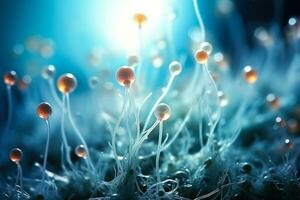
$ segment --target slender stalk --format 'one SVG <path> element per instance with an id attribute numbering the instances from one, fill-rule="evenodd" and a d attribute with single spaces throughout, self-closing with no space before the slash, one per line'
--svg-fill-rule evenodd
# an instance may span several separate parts
<path id="1" fill-rule="evenodd" d="M 21 165 L 18 163 L 17 164 L 18 169 L 19 173 L 19 176 L 20 174 L 19 178 L 20 188 L 22 192 L 23 189 L 23 174 Z"/>
<path id="2" fill-rule="evenodd" d="M 156 168 L 155 172 L 156 170 L 157 183 L 159 183 L 161 181 L 159 173 L 159 159 L 161 151 L 162 136 L 163 132 L 163 121 L 160 121 L 159 124 L 159 133 L 158 144 L 157 149 L 156 160 L 155 164 L 156 162 Z M 158 190 L 157 191 L 158 193 Z"/>
<path id="3" fill-rule="evenodd" d="M 12 105 L 12 97 L 11 90 L 11 86 L 7 86 L 8 102 L 8 117 L 6 126 L 5 133 L 7 134 L 9 130 L 11 122 L 13 108 Z"/>
<path id="4" fill-rule="evenodd" d="M 124 98 L 124 99 L 121 112 L 120 117 L 119 117 L 115 126 L 112 133 L 112 149 L 115 159 L 118 169 L 118 173 L 122 172 L 123 170 L 117 154 L 116 145 L 116 135 L 119 128 L 122 120 L 124 117 L 126 111 L 127 99 L 128 98 Z"/>
<path id="5" fill-rule="evenodd" d="M 172 145 L 173 143 L 177 138 L 182 131 L 182 130 L 186 124 L 189 119 L 190 116 L 192 112 L 192 107 L 191 107 L 185 117 L 183 121 L 177 130 L 175 134 L 169 142 L 161 147 L 161 151 L 159 152 L 162 152 Z M 145 159 L 153 156 L 156 155 L 157 152 L 151 152 L 153 153 L 144 156 L 140 156 L 143 158 L 141 159 Z"/>
<path id="6" fill-rule="evenodd" d="M 200 99 L 199 111 L 198 109 L 199 115 L 198 127 L 199 129 L 199 135 L 200 149 L 204 148 L 203 147 L 203 130 L 202 115 L 202 102 Z"/>
<path id="7" fill-rule="evenodd" d="M 50 91 L 56 103 L 62 108 L 63 108 L 63 105 L 57 94 L 55 90 L 55 86 L 53 78 L 49 78 L 51 79 L 48 79 L 49 87 L 50 87 Z"/>
<path id="8" fill-rule="evenodd" d="M 123 98 L 127 99 L 127 104 L 125 110 L 126 125 L 127 133 L 129 137 L 129 153 L 131 150 L 133 142 L 133 138 L 129 122 L 130 120 L 130 113 L 131 101 L 129 96 L 130 96 L 129 92 L 129 88 L 126 87 L 125 90 L 125 97 Z"/>
<path id="9" fill-rule="evenodd" d="M 91 161 L 89 152 L 87 144 L 84 139 L 82 135 L 74 122 L 71 112 L 70 105 L 70 101 L 69 96 L 70 95 L 66 94 L 67 107 L 67 111 L 68 117 L 72 127 L 74 130 L 79 139 L 86 149 L 87 153 L 87 160 L 89 164 L 88 166 L 92 171 L 96 171 L 95 170 L 93 163 Z"/>
<path id="10" fill-rule="evenodd" d="M 159 123 L 159 122 L 157 119 L 156 121 L 149 129 L 144 132 L 143 131 L 141 136 L 133 146 L 132 151 L 132 156 L 135 156 L 138 152 L 139 149 L 142 144 L 148 137 L 152 131 L 156 128 Z"/>
<path id="11" fill-rule="evenodd" d="M 74 169 L 74 167 L 70 157 L 70 146 L 68 144 L 65 132 L 64 123 L 65 125 L 65 111 L 66 113 L 65 106 L 66 98 L 64 94 L 62 97 L 63 110 L 61 118 L 61 132 L 62 136 L 63 144 L 66 150 L 65 155 L 66 153 L 66 158 L 67 162 L 72 169 Z M 62 151 L 64 150 L 62 149 L 61 149 Z"/>
<path id="12" fill-rule="evenodd" d="M 166 87 L 159 98 L 157 100 L 153 106 L 147 117 L 146 121 L 143 128 L 142 132 L 146 132 L 145 131 L 148 125 L 152 115 L 154 112 L 159 103 L 163 100 L 169 91 L 171 87 L 174 80 L 175 76 L 171 75 L 168 82 Z"/>
<path id="13" fill-rule="evenodd" d="M 49 144 L 50 136 L 50 125 L 48 120 L 45 120 L 46 125 L 47 129 L 47 139 L 45 149 L 43 164 L 43 170 L 42 181 L 43 187 L 42 185 L 42 190 L 44 190 L 45 186 L 45 182 L 46 168 L 48 153 Z"/>
<path id="14" fill-rule="evenodd" d="M 140 126 L 140 113 L 143 106 L 147 100 L 151 97 L 152 93 L 151 93 L 147 95 L 139 106 L 137 112 L 137 121 L 138 131 L 137 138 L 139 138 L 141 133 Z"/>
<path id="15" fill-rule="evenodd" d="M 142 42 L 143 42 L 142 38 L 143 40 L 142 35 L 142 29 L 140 26 L 138 29 L 138 33 L 139 41 L 138 43 L 139 47 L 138 45 L 139 57 L 139 62 L 137 68 L 137 81 L 139 85 L 142 85 L 141 81 L 142 79 L 142 68 L 141 70 L 142 66 L 142 54 L 143 46 Z"/>
<path id="16" fill-rule="evenodd" d="M 169 20 L 169 23 L 167 25 L 167 31 L 168 41 L 170 46 L 171 52 L 171 59 L 176 59 L 176 52 L 175 43 L 173 37 L 172 30 L 173 32 L 173 20 Z"/>
<path id="17" fill-rule="evenodd" d="M 209 80 L 213 86 L 217 100 L 217 116 L 215 120 L 210 119 L 211 122 L 214 121 L 212 124 L 212 125 L 209 130 L 208 140 L 207 143 L 211 142 L 213 134 L 214 131 L 219 121 L 221 113 L 220 101 L 218 95 L 218 91 L 217 86 L 210 73 L 206 64 L 203 64 L 204 70 L 206 73 L 209 79 Z"/>
<path id="18" fill-rule="evenodd" d="M 16 187 L 19 181 L 20 173 L 20 172 L 19 168 L 17 166 L 17 174 L 15 184 Z"/>
<path id="19" fill-rule="evenodd" d="M 193 4 L 196 16 L 200 26 L 201 32 L 201 40 L 204 41 L 205 41 L 205 27 L 200 13 L 198 5 L 197 0 L 193 0 Z"/>

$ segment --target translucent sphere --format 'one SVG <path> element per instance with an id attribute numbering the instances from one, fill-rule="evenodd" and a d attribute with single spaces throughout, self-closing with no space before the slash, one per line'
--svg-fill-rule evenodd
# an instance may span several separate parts
<path id="1" fill-rule="evenodd" d="M 27 89 L 29 86 L 32 80 L 32 79 L 29 75 L 25 75 L 22 79 L 18 79 L 17 82 L 17 87 L 21 90 L 23 91 Z"/>
<path id="2" fill-rule="evenodd" d="M 227 106 L 228 104 L 228 99 L 222 91 L 219 91 L 218 93 L 220 106 L 223 107 Z"/>
<path id="3" fill-rule="evenodd" d="M 77 85 L 77 81 L 74 75 L 70 73 L 66 73 L 66 74 L 61 75 L 58 80 L 57 82 L 57 86 L 60 92 L 62 92 L 64 94 L 70 93 L 74 91 Z"/>
<path id="4" fill-rule="evenodd" d="M 132 68 L 127 66 L 123 66 L 121 67 L 120 67 L 116 73 L 116 78 L 118 82 L 121 86 L 128 87 L 130 87 L 135 80 L 135 76 L 134 72 Z"/>
<path id="5" fill-rule="evenodd" d="M 172 62 L 171 62 L 169 66 L 169 70 L 171 74 L 172 75 L 176 76 L 180 74 L 182 70 L 182 66 L 181 63 L 177 62 L 179 61 L 174 61 Z"/>
<path id="6" fill-rule="evenodd" d="M 128 58 L 128 65 L 131 66 L 137 65 L 139 62 L 139 57 L 136 55 L 130 55 Z"/>
<path id="7" fill-rule="evenodd" d="M 276 124 L 280 127 L 282 128 L 285 127 L 286 123 L 281 117 L 277 116 L 275 119 Z"/>
<path id="8" fill-rule="evenodd" d="M 134 18 L 134 20 L 138 25 L 140 28 L 147 20 L 147 18 L 145 14 L 141 13 L 136 13 L 133 18 Z"/>
<path id="9" fill-rule="evenodd" d="M 37 113 L 38 115 L 41 119 L 48 120 L 49 116 L 50 117 L 52 113 L 52 108 L 50 104 L 46 102 L 43 102 L 39 104 L 37 108 Z"/>
<path id="10" fill-rule="evenodd" d="M 269 105 L 272 109 L 278 109 L 280 106 L 280 99 L 273 94 L 271 93 L 266 96 L 266 100 Z"/>
<path id="11" fill-rule="evenodd" d="M 49 66 L 45 67 L 42 73 L 43 78 L 48 79 L 53 78 L 54 75 L 56 70 L 54 65 L 47 65 Z"/>
<path id="12" fill-rule="evenodd" d="M 159 104 L 156 108 L 154 113 L 157 119 L 157 120 L 162 121 L 168 120 L 169 119 L 171 115 L 171 111 L 170 107 L 166 104 L 164 103 L 160 103 L 162 104 Z"/>
<path id="13" fill-rule="evenodd" d="M 4 80 L 5 84 L 9 86 L 13 86 L 15 84 L 17 77 L 16 72 L 14 71 L 9 71 L 11 72 L 7 72 L 4 76 Z"/>
<path id="14" fill-rule="evenodd" d="M 206 51 L 199 49 L 201 50 L 196 51 L 195 56 L 196 61 L 200 64 L 204 64 L 207 63 L 209 55 L 208 54 Z"/>
<path id="15" fill-rule="evenodd" d="M 80 158 L 86 158 L 87 156 L 87 152 L 85 147 L 83 146 L 85 145 L 80 145 L 76 147 L 75 150 L 75 154 Z"/>
<path id="16" fill-rule="evenodd" d="M 254 84 L 256 82 L 257 78 L 257 73 L 254 69 L 253 70 L 251 66 L 246 66 L 244 69 L 244 78 L 246 82 L 250 84 Z"/>
<path id="17" fill-rule="evenodd" d="M 94 89 L 95 88 L 96 88 L 99 83 L 99 78 L 96 76 L 92 76 L 91 78 L 90 76 L 89 83 L 90 88 Z"/>
<path id="18" fill-rule="evenodd" d="M 11 150 L 9 156 L 10 160 L 13 162 L 18 164 L 22 159 L 23 155 L 23 154 L 22 150 L 18 148 L 15 148 Z"/>
<path id="19" fill-rule="evenodd" d="M 160 68 L 163 64 L 164 61 L 162 56 L 158 55 L 156 55 L 152 57 L 152 61 L 153 67 L 158 68 Z"/>
<path id="20" fill-rule="evenodd" d="M 291 140 L 289 139 L 285 139 L 284 144 L 285 142 L 286 147 L 290 149 L 293 148 L 293 144 Z"/>
<path id="21" fill-rule="evenodd" d="M 200 49 L 204 51 L 209 55 L 212 53 L 213 49 L 212 45 L 208 42 L 202 42 L 200 45 Z"/>

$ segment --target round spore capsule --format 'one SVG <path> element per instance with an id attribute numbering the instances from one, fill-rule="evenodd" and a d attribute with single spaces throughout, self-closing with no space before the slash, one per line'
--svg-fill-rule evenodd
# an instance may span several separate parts
<path id="1" fill-rule="evenodd" d="M 90 76 L 89 83 L 90 88 L 94 89 L 95 88 L 96 88 L 99 83 L 99 78 L 96 76 L 92 76 L 91 78 Z"/>
<path id="2" fill-rule="evenodd" d="M 52 113 L 52 108 L 50 104 L 46 102 L 43 102 L 39 104 L 37 108 L 37 113 L 40 118 L 45 120 L 49 120 L 48 119 Z"/>
<path id="3" fill-rule="evenodd" d="M 4 80 L 5 84 L 9 86 L 13 86 L 15 83 L 17 79 L 17 76 L 15 71 L 9 71 L 11 72 L 7 72 L 4 76 Z"/>
<path id="4" fill-rule="evenodd" d="M 276 124 L 277 126 L 282 128 L 285 127 L 286 123 L 282 118 L 283 117 L 277 116 L 275 119 Z"/>
<path id="5" fill-rule="evenodd" d="M 169 106 L 167 104 L 163 103 L 159 104 L 156 108 L 154 113 L 157 119 L 157 120 L 162 121 L 164 121 L 170 118 L 171 114 L 171 110 Z"/>
<path id="6" fill-rule="evenodd" d="M 246 66 L 244 69 L 244 77 L 245 81 L 249 84 L 254 84 L 256 82 L 257 78 L 257 73 L 254 69 L 253 70 L 251 66 Z"/>
<path id="7" fill-rule="evenodd" d="M 200 64 L 204 64 L 207 63 L 208 59 L 209 56 L 207 52 L 203 50 L 198 50 L 197 52 L 196 50 L 195 57 L 196 61 Z"/>
<path id="8" fill-rule="evenodd" d="M 276 96 L 273 94 L 271 93 L 266 96 L 266 100 L 270 107 L 275 110 L 276 108 L 277 110 L 280 106 L 280 99 Z"/>
<path id="9" fill-rule="evenodd" d="M 29 86 L 32 80 L 30 76 L 28 75 L 26 75 L 22 78 L 17 80 L 17 87 L 21 90 L 23 91 L 27 89 Z"/>
<path id="10" fill-rule="evenodd" d="M 54 65 L 47 65 L 49 66 L 45 67 L 42 73 L 43 78 L 48 79 L 53 78 L 54 75 L 56 70 Z"/>
<path id="11" fill-rule="evenodd" d="M 178 61 L 174 61 L 170 63 L 169 68 L 170 73 L 174 76 L 176 76 L 180 74 L 182 70 L 182 66 L 181 63 L 178 62 Z"/>
<path id="12" fill-rule="evenodd" d="M 78 146 L 77 146 L 75 150 L 75 154 L 80 158 L 86 158 L 87 156 L 87 152 L 85 147 L 83 146 L 85 145 L 80 145 Z"/>
<path id="13" fill-rule="evenodd" d="M 147 18 L 145 14 L 141 13 L 136 13 L 133 18 L 134 18 L 134 20 L 138 25 L 140 28 L 147 20 Z"/>
<path id="14" fill-rule="evenodd" d="M 224 107 L 228 105 L 228 99 L 222 91 L 219 91 L 218 93 L 219 99 L 219 103 L 221 107 Z"/>
<path id="15" fill-rule="evenodd" d="M 213 49 L 212 45 L 208 42 L 202 42 L 200 46 L 200 49 L 204 51 L 209 55 L 212 53 Z"/>
<path id="16" fill-rule="evenodd" d="M 57 82 L 57 86 L 60 92 L 62 92 L 64 94 L 70 93 L 74 91 L 77 85 L 77 81 L 74 75 L 70 73 L 66 73 L 68 74 L 64 74 L 60 76 Z"/>
<path id="17" fill-rule="evenodd" d="M 116 78 L 118 82 L 121 86 L 128 87 L 130 87 L 135 80 L 135 76 L 134 72 L 132 68 L 127 66 L 123 66 L 121 67 L 120 67 L 116 73 Z"/>
<path id="18" fill-rule="evenodd" d="M 22 150 L 18 148 L 15 148 L 10 151 L 10 155 L 9 156 L 11 161 L 18 164 L 22 159 L 23 155 L 23 154 Z"/>

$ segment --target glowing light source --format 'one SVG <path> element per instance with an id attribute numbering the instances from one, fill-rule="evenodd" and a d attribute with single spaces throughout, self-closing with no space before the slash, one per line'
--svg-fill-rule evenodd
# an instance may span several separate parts
<path id="1" fill-rule="evenodd" d="M 138 29 L 133 19 L 134 14 L 139 13 L 143 13 L 147 18 L 147 23 L 143 26 L 142 30 L 143 34 L 144 42 L 147 43 L 147 36 L 153 34 L 154 30 L 159 30 L 159 28 L 165 21 L 163 17 L 164 7 L 164 1 L 160 0 L 133 0 L 129 1 L 118 1 L 114 6 L 113 13 L 111 9 L 105 9 L 109 12 L 105 13 L 107 19 L 109 19 L 109 25 L 102 28 L 105 29 L 105 36 L 114 48 L 124 50 L 128 53 L 129 52 L 137 51 L 138 49 L 139 36 Z"/>

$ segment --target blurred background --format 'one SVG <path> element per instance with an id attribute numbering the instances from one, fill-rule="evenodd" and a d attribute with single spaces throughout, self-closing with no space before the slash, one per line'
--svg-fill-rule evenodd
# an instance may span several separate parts
<path id="1" fill-rule="evenodd" d="M 89 77 L 96 75 L 111 82 L 116 85 L 113 72 L 121 65 L 126 65 L 128 56 L 139 54 L 139 31 L 133 20 L 133 14 L 137 12 L 144 12 L 148 18 L 147 23 L 142 29 L 143 65 L 153 65 L 162 72 L 156 75 L 157 86 L 165 82 L 167 69 L 168 64 L 175 58 L 179 60 L 184 58 L 186 62 L 185 69 L 193 68 L 193 58 L 189 55 L 185 58 L 186 52 L 190 52 L 191 40 L 197 41 L 199 34 L 198 24 L 195 14 L 192 1 L 182 0 L 100 0 L 79 1 L 67 0 L 42 1 L 36 0 L 27 1 L 21 0 L 0 0 L 0 75 L 12 69 L 17 72 L 19 78 L 30 83 L 30 92 L 24 96 L 22 89 L 22 84 L 12 88 L 13 96 L 14 114 L 13 123 L 24 120 L 29 114 L 35 119 L 35 112 L 25 101 L 28 96 L 35 101 L 30 101 L 33 108 L 41 101 L 47 100 L 46 90 L 47 84 L 41 79 L 41 72 L 47 64 L 56 65 L 57 75 L 71 71 L 78 79 L 78 88 L 74 96 L 84 96 L 89 88 Z M 260 60 L 264 60 L 262 44 L 257 42 L 256 32 L 264 30 L 283 39 L 284 51 L 290 51 L 289 43 L 285 39 L 286 27 L 294 23 L 300 13 L 298 0 L 213 0 L 207 1 L 199 0 L 199 8 L 203 18 L 207 34 L 207 40 L 212 43 L 215 52 L 222 51 L 226 56 L 233 70 L 239 69 L 248 64 L 260 65 Z M 3 128 L 7 120 L 7 100 L 6 87 L 4 83 L 0 85 L 0 123 Z M 175 49 L 174 55 L 166 55 L 163 59 L 157 56 L 166 48 L 169 53 L 171 48 Z M 255 59 L 245 62 L 247 56 L 250 51 L 257 51 Z M 279 59 L 284 69 L 284 64 L 290 62 L 289 58 Z M 25 131 L 24 127 L 20 127 L 21 131 Z M 156 88 L 154 83 L 152 90 Z"/>

